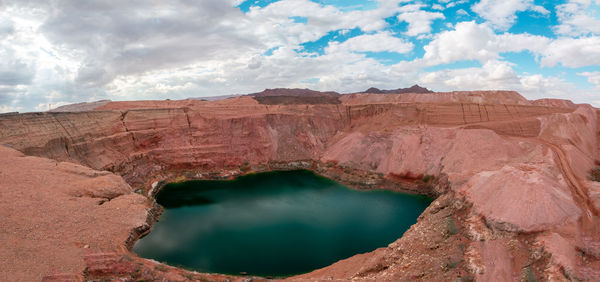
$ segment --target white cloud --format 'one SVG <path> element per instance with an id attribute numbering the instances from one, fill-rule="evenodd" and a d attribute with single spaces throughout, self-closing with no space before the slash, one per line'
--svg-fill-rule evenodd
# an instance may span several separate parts
<path id="1" fill-rule="evenodd" d="M 97 100 L 172 99 L 259 91 L 268 87 L 309 87 L 319 90 L 333 90 L 343 92 L 361 91 L 368 87 L 395 88 L 429 81 L 434 90 L 480 89 L 501 88 L 538 93 L 563 91 L 563 97 L 568 97 L 577 88 L 558 77 L 516 74 L 510 63 L 501 61 L 504 52 L 531 51 L 544 66 L 563 65 L 573 67 L 598 64 L 598 38 L 593 36 L 553 39 L 526 34 L 496 33 L 490 23 L 478 24 L 474 22 L 446 23 L 450 30 L 432 36 L 430 27 L 434 21 L 443 19 L 443 14 L 424 10 L 425 5 L 403 0 L 378 0 L 376 9 L 347 11 L 305 0 L 282 0 L 262 8 L 255 7 L 245 14 L 234 7 L 240 0 L 205 0 L 191 4 L 186 0 L 160 1 L 151 6 L 142 0 L 120 1 L 5 1 L 0 13 L 0 111 L 45 110 L 48 105 Z M 434 39 L 425 48 L 425 57 L 386 65 L 361 53 L 385 51 L 413 55 L 415 46 L 409 41 L 409 36 Z M 331 41 L 322 54 L 298 52 L 303 42 L 316 40 L 338 29 L 346 36 L 356 27 L 365 33 L 340 43 Z M 483 67 L 427 73 L 425 67 L 464 60 L 478 60 Z M 384 30 L 388 25 L 384 19 L 397 15 L 400 20 L 408 22 L 408 31 L 404 34 L 395 34 Z M 439 1 L 447 6 L 465 4 L 464 0 L 452 1 Z M 307 23 L 295 23 L 290 16 L 307 17 Z M 595 81 L 593 72 L 579 73 Z M 279 47 L 268 56 L 263 53 L 275 47 Z M 538 9 L 530 5 L 529 10 Z"/>
<path id="2" fill-rule="evenodd" d="M 0 105 L 5 105 L 4 109 L 23 110 L 32 110 L 40 100 L 46 100 L 51 103 L 55 97 L 47 95 L 53 89 L 60 89 L 63 93 L 64 99 L 77 101 L 82 92 L 69 92 L 74 89 L 69 81 L 75 77 L 78 66 L 77 58 L 80 55 L 72 50 L 61 50 L 62 46 L 57 46 L 50 43 L 40 31 L 47 14 L 42 8 L 46 7 L 42 4 L 35 7 L 22 8 L 8 5 L 0 10 L 0 18 L 8 20 L 10 27 L 4 29 L 5 33 L 0 41 L 0 77 Z"/>
<path id="3" fill-rule="evenodd" d="M 430 65 L 445 64 L 463 60 L 479 60 L 482 64 L 488 61 L 498 59 L 503 52 L 519 52 L 525 50 L 529 50 L 534 52 L 538 52 L 544 49 L 550 40 L 548 38 L 526 34 L 515 34 L 507 33 L 498 35 L 486 24 L 478 24 L 474 22 L 460 22 L 455 25 L 454 30 L 445 31 L 437 34 L 434 40 L 424 47 L 425 53 L 423 59 L 425 64 Z"/>
<path id="4" fill-rule="evenodd" d="M 437 89 L 451 90 L 452 89 L 510 89 L 519 83 L 517 75 L 508 63 L 494 60 L 487 62 L 480 68 L 471 68 L 443 70 L 424 74 L 420 77 L 419 83 L 427 85 L 435 85 Z"/>
<path id="5" fill-rule="evenodd" d="M 344 12 L 332 6 L 326 5 L 324 6 L 308 0 L 282 0 L 271 4 L 263 8 L 254 8 L 246 15 L 253 20 L 258 22 L 265 21 L 272 23 L 269 29 L 275 29 L 279 25 L 279 21 L 284 20 L 291 16 L 298 16 L 305 17 L 309 20 L 300 30 L 306 34 L 296 43 L 315 40 L 326 34 L 329 30 L 350 29 L 357 27 L 364 31 L 369 32 L 379 30 L 387 26 L 384 18 L 391 17 L 400 10 L 399 3 L 405 2 L 405 0 L 380 0 L 376 9 L 368 10 L 356 10 Z M 291 33 L 287 29 L 285 33 Z"/>
<path id="6" fill-rule="evenodd" d="M 26 62 L 18 58 L 11 56 L 11 54 L 14 54 L 14 51 L 8 48 L 3 49 L 5 50 L 0 49 L 0 58 L 6 58 L 6 60 L 0 60 L 0 85 L 26 85 L 30 84 L 35 74 L 35 62 Z"/>
<path id="7" fill-rule="evenodd" d="M 556 11 L 560 24 L 555 27 L 555 31 L 559 34 L 563 35 L 574 36 L 591 34 L 600 35 L 600 2 L 598 1 L 593 5 L 591 1 L 571 0 L 566 3 L 556 7 Z"/>
<path id="8" fill-rule="evenodd" d="M 491 29 L 484 25 L 480 25 L 473 22 L 462 22 L 457 23 L 454 30 L 443 32 L 437 35 L 434 40 L 424 47 L 425 51 L 424 60 L 429 65 L 433 65 L 445 63 L 449 63 L 460 60 L 476 60 L 485 61 L 497 58 L 499 54 L 489 51 L 490 44 L 495 35 Z"/>
<path id="9" fill-rule="evenodd" d="M 550 14 L 550 10 L 549 12 L 545 7 L 537 5 L 533 5 L 535 6 L 530 7 L 530 10 L 534 12 L 536 12 L 542 15 L 546 15 Z"/>
<path id="10" fill-rule="evenodd" d="M 468 0 L 459 0 L 455 1 L 444 1 L 447 2 L 446 7 L 447 8 L 451 8 L 455 6 L 463 4 L 468 2 Z"/>
<path id="11" fill-rule="evenodd" d="M 576 38 L 565 38 L 551 39 L 546 37 L 527 34 L 515 34 L 509 33 L 497 34 L 486 24 L 478 24 L 474 22 L 461 22 L 456 24 L 455 29 L 440 33 L 424 48 L 426 52 L 423 59 L 425 64 L 430 65 L 444 64 L 462 60 L 477 60 L 482 63 L 500 58 L 502 53 L 513 52 L 529 51 L 538 56 L 541 67 L 553 67 L 560 63 L 564 66 L 574 68 L 586 66 L 595 66 L 600 65 L 600 37 L 595 36 Z"/>
<path id="12" fill-rule="evenodd" d="M 437 10 L 444 10 L 444 7 L 442 5 L 438 4 L 433 4 L 432 7 L 432 9 Z"/>
<path id="13" fill-rule="evenodd" d="M 516 19 L 516 13 L 519 12 L 529 10 L 546 15 L 550 12 L 543 7 L 534 5 L 534 0 L 482 0 L 472 6 L 472 10 L 480 16 L 488 21 L 494 27 L 501 30 L 506 30 L 512 26 Z"/>
<path id="14" fill-rule="evenodd" d="M 558 98 L 566 96 L 564 95 L 576 89 L 576 86 L 559 77 L 545 77 L 540 74 L 534 74 L 532 75 L 526 75 L 520 76 L 520 85 L 515 88 L 516 90 L 536 98 L 554 97 Z M 577 97 L 573 95 L 574 101 L 585 101 L 586 97 L 581 95 Z M 580 94 L 585 94 L 582 90 Z"/>
<path id="15" fill-rule="evenodd" d="M 23 109 L 22 107 L 18 107 L 6 105 L 0 105 L 0 113 L 17 112 L 21 111 Z"/>
<path id="16" fill-rule="evenodd" d="M 597 87 L 595 88 L 600 88 L 600 71 L 596 71 L 592 72 L 587 72 L 577 73 L 577 75 L 583 76 L 587 77 L 588 82 L 595 85 Z"/>
<path id="17" fill-rule="evenodd" d="M 469 14 L 466 10 L 462 9 L 460 9 L 456 11 L 456 15 L 460 17 L 461 16 L 469 16 Z"/>
<path id="18" fill-rule="evenodd" d="M 443 14 L 438 12 L 430 12 L 419 9 L 424 6 L 418 5 L 408 5 L 403 7 L 402 6 L 402 11 L 397 17 L 399 21 L 404 21 L 408 23 L 408 29 L 406 33 L 409 36 L 417 36 L 421 34 L 426 34 L 431 32 L 431 26 L 433 21 L 437 19 L 443 19 L 445 18 Z"/>
<path id="19" fill-rule="evenodd" d="M 541 51 L 542 57 L 540 62 L 543 67 L 547 66 L 551 67 L 560 63 L 564 66 L 574 68 L 586 66 L 600 66 L 600 36 L 591 36 L 593 37 L 571 38 L 560 38 L 553 41 L 543 50 Z"/>
<path id="20" fill-rule="evenodd" d="M 261 8 L 252 8 L 246 15 L 233 6 L 237 1 L 206 0 L 195 4 L 184 1 L 160 2 L 146 6 L 142 0 L 109 3 L 102 1 L 70 2 L 7 2 L 7 7 L 0 10 L 0 74 L 0 83 L 11 84 L 0 89 L 0 105 L 20 105 L 29 110 L 44 109 L 39 105 L 107 99 L 118 100 L 180 98 L 196 96 L 253 92 L 269 87 L 299 87 L 305 85 L 301 81 L 313 77 L 320 77 L 318 88 L 329 86 L 336 90 L 358 89 L 358 85 L 372 81 L 382 85 L 395 84 L 378 61 L 352 52 L 383 51 L 406 53 L 413 49 L 411 44 L 386 32 L 374 32 L 388 25 L 383 19 L 398 13 L 402 0 L 379 0 L 376 9 L 365 11 L 342 11 L 330 5 L 322 5 L 306 0 L 283 0 Z M 334 30 L 348 30 L 358 28 L 371 33 L 350 40 L 338 47 L 336 52 L 316 57 L 296 53 L 300 43 L 315 40 Z M 307 23 L 295 23 L 290 16 L 302 16 L 308 19 Z M 263 56 L 264 52 L 274 47 L 281 47 L 271 56 Z M 330 69 L 338 69 L 341 73 L 332 73 Z"/>
<path id="21" fill-rule="evenodd" d="M 600 98 L 600 93 L 592 91 L 579 90 L 573 91 L 578 88 L 573 84 L 559 77 L 546 77 L 539 74 L 527 75 L 521 75 L 516 73 L 513 69 L 510 63 L 499 61 L 490 61 L 479 68 L 449 69 L 421 74 L 418 80 L 419 84 L 424 85 L 430 88 L 442 91 L 451 91 L 456 89 L 487 90 L 496 90 L 500 89 L 517 91 L 529 99 L 552 98 L 556 98 L 571 99 L 577 103 L 590 102 L 591 100 Z"/>
<path id="22" fill-rule="evenodd" d="M 72 102 L 58 101 L 60 102 L 50 103 L 39 103 L 34 109 L 37 111 L 47 111 L 51 109 L 54 109 L 61 106 L 66 105 L 74 103 Z"/>
<path id="23" fill-rule="evenodd" d="M 341 43 L 334 42 L 330 42 L 329 46 L 325 49 L 326 53 L 343 52 L 380 52 L 384 51 L 400 53 L 405 53 L 410 52 L 413 48 L 413 44 L 395 36 L 388 32 L 381 32 L 374 34 L 366 34 L 353 37 Z"/>

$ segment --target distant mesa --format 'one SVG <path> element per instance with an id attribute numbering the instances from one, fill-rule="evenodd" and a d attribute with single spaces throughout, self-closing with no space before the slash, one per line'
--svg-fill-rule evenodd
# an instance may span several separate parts
<path id="1" fill-rule="evenodd" d="M 47 112 L 79 112 L 90 111 L 107 104 L 111 102 L 111 100 L 98 100 L 100 101 L 90 102 L 86 102 L 64 105 L 50 110 Z"/>
<path id="2" fill-rule="evenodd" d="M 275 88 L 273 89 L 265 89 L 264 91 L 256 93 L 249 94 L 247 95 L 257 97 L 274 96 L 278 96 L 299 97 L 299 96 L 306 97 L 338 97 L 342 94 L 332 91 L 328 91 L 324 92 L 308 89 L 292 88 Z"/>
<path id="3" fill-rule="evenodd" d="M 395 94 L 416 93 L 434 93 L 434 91 L 432 91 L 426 88 L 420 87 L 420 86 L 416 84 L 408 88 L 400 88 L 392 90 L 383 90 L 373 87 L 370 88 L 364 91 L 364 93 L 383 94 Z"/>
<path id="4" fill-rule="evenodd" d="M 339 98 L 341 94 L 331 91 L 323 92 L 307 89 L 297 89 L 278 88 L 274 89 L 266 89 L 261 92 L 250 94 L 247 95 L 252 97 L 261 104 L 278 105 L 307 104 L 341 104 Z"/>
<path id="5" fill-rule="evenodd" d="M 314 104 L 342 104 L 339 98 L 343 95 L 334 91 L 318 91 L 309 89 L 291 88 L 275 88 L 271 89 L 266 89 L 260 92 L 243 95 L 243 94 L 224 95 L 204 97 L 190 97 L 189 100 L 212 101 L 221 100 L 243 96 L 249 96 L 253 98 L 261 104 L 274 105 Z M 100 100 L 100 101 L 71 104 L 62 106 L 50 110 L 47 112 L 78 112 L 95 110 L 111 102 L 110 100 Z M 392 90 L 383 90 L 373 87 L 368 89 L 363 93 L 380 94 L 393 94 L 416 93 L 436 93 L 428 89 L 418 85 L 414 85 L 408 88 L 400 88 Z"/>
<path id="6" fill-rule="evenodd" d="M 231 95 L 222 95 L 216 96 L 198 97 L 193 97 L 187 98 L 190 100 L 210 101 L 216 101 L 221 100 L 238 97 L 242 95 L 238 94 L 233 94 Z"/>
<path id="7" fill-rule="evenodd" d="M 339 98 L 343 95 L 333 91 L 322 92 L 308 89 L 300 89 L 277 88 L 273 89 L 265 89 L 264 91 L 256 93 L 248 94 L 261 104 L 281 105 L 304 104 L 340 104 L 341 102 Z M 420 87 L 419 85 L 414 85 L 408 88 L 400 88 L 393 90 L 382 90 L 372 87 L 367 90 L 363 93 L 383 94 L 426 93 L 435 93 L 427 88 Z"/>

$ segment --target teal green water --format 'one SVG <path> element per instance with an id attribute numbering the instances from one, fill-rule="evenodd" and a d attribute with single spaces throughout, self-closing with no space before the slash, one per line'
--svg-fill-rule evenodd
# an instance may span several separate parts
<path id="1" fill-rule="evenodd" d="M 306 170 L 264 173 L 244 176 L 232 181 L 193 181 L 167 185 L 157 195 L 157 202 L 166 209 L 149 234 L 137 242 L 132 250 L 141 256 L 199 271 L 234 274 L 242 272 L 255 275 L 285 276 L 308 272 L 331 264 L 339 260 L 385 246 L 399 238 L 415 221 L 430 202 L 428 198 L 386 191 L 356 191 Z"/>

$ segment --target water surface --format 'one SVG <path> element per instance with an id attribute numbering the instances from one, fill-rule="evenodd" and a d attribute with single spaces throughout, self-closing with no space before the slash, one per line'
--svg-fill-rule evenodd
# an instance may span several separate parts
<path id="1" fill-rule="evenodd" d="M 302 273 L 326 266 L 345 258 L 386 246 L 402 236 L 430 202 L 427 198 L 387 191 L 356 191 L 308 171 L 271 172 L 244 176 L 232 181 L 193 181 L 167 185 L 157 195 L 157 202 L 166 209 L 149 234 L 137 242 L 133 249 L 140 256 L 198 271 L 237 274 L 244 272 L 255 275 L 285 276 Z"/>

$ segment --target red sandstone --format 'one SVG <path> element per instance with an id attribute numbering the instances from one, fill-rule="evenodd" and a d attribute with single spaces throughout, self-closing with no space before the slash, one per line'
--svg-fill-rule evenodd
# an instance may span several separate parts
<path id="1" fill-rule="evenodd" d="M 255 171 L 286 168 L 308 168 L 352 186 L 370 189 L 380 187 L 432 194 L 439 196 L 404 236 L 387 247 L 349 258 L 310 273 L 290 278 L 296 280 L 354 279 L 359 280 L 451 280 L 459 278 L 489 281 L 526 279 L 533 277 L 546 280 L 600 280 L 600 184 L 589 180 L 588 174 L 600 157 L 598 150 L 599 119 L 596 108 L 560 100 L 529 101 L 514 91 L 485 91 L 420 94 L 355 94 L 339 96 L 340 103 L 323 102 L 307 104 L 296 101 L 286 104 L 283 97 L 274 104 L 261 104 L 251 97 L 245 96 L 216 101 L 141 101 L 104 103 L 92 111 L 9 115 L 0 117 L 0 166 L 0 241 L 5 246 L 0 252 L 0 280 L 9 281 L 73 278 L 103 279 L 135 276 L 140 279 L 222 279 L 226 276 L 191 273 L 139 258 L 126 249 L 154 217 L 152 199 L 133 192 L 151 193 L 162 180 L 206 177 L 208 171 L 229 175 L 240 173 L 242 166 Z M 436 180 L 423 182 L 423 175 L 434 175 Z"/>

